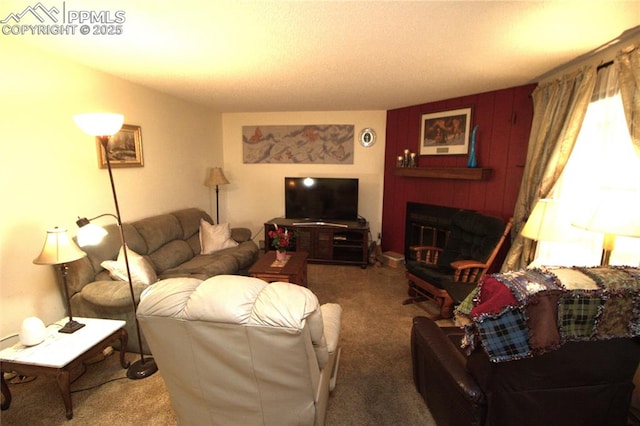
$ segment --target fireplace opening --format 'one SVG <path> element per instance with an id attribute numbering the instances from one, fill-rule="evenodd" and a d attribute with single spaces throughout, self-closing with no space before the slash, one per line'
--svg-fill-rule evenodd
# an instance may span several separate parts
<path id="1" fill-rule="evenodd" d="M 449 235 L 451 226 L 451 220 L 454 214 L 465 209 L 428 204 L 413 202 L 407 202 L 405 222 L 405 241 L 404 252 L 406 260 L 415 260 L 415 252 L 408 250 L 412 246 L 432 246 L 443 248 Z"/>

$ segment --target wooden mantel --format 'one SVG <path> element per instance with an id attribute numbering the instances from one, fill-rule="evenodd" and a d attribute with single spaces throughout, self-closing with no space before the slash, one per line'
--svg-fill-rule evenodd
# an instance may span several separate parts
<path id="1" fill-rule="evenodd" d="M 406 168 L 396 167 L 394 170 L 394 175 L 404 177 L 426 178 L 445 179 L 479 180 L 487 180 L 491 174 L 492 169 L 486 168 L 449 167 L 420 167 Z"/>

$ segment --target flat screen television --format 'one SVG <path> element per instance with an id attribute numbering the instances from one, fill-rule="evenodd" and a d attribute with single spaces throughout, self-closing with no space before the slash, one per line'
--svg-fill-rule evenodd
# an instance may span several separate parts
<path id="1" fill-rule="evenodd" d="M 358 217 L 358 178 L 321 178 L 285 177 L 285 214 L 287 219 L 300 219 L 318 221 L 356 221 Z"/>

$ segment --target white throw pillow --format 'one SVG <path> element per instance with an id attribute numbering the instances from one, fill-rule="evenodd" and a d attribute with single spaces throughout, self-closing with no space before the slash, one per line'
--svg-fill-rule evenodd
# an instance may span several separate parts
<path id="1" fill-rule="evenodd" d="M 210 254 L 216 251 L 227 248 L 239 246 L 237 242 L 231 238 L 230 224 L 226 223 L 217 225 L 213 225 L 201 218 L 200 222 L 199 237 L 200 238 L 201 254 Z"/>
<path id="2" fill-rule="evenodd" d="M 127 247 L 127 255 L 129 262 L 132 282 L 148 285 L 157 282 L 158 278 L 151 264 L 142 256 Z M 124 253 L 121 247 L 117 261 L 110 260 L 104 261 L 100 265 L 109 271 L 112 278 L 117 280 L 128 281 L 126 266 L 124 258 Z"/>

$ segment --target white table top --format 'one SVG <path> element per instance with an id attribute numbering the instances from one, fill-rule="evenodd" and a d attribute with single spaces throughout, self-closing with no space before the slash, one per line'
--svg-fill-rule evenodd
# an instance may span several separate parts
<path id="1" fill-rule="evenodd" d="M 0 351 L 0 361 L 10 361 L 25 364 L 58 368 L 63 367 L 81 355 L 111 334 L 125 326 L 126 322 L 122 320 L 116 320 L 74 317 L 74 320 L 86 325 L 72 334 L 61 333 L 57 331 L 68 322 L 68 318 L 64 318 L 47 327 L 48 334 L 44 341 L 38 345 L 27 347 L 18 342 L 14 345 Z"/>

